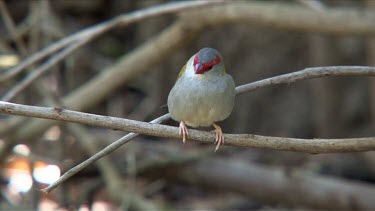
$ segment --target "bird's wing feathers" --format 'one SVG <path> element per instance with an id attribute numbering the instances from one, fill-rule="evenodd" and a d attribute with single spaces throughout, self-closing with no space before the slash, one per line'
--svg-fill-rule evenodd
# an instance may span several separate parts
<path id="1" fill-rule="evenodd" d="M 225 67 L 223 67 L 221 73 L 221 74 L 223 77 L 226 73 L 226 71 Z"/>
<path id="2" fill-rule="evenodd" d="M 184 73 L 186 69 L 186 67 L 188 63 L 188 61 L 182 68 L 178 75 L 177 79 L 175 80 L 177 80 L 182 77 L 182 76 Z"/>

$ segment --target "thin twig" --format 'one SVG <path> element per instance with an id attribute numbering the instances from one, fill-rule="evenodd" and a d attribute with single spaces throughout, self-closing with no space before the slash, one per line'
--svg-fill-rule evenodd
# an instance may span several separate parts
<path id="1" fill-rule="evenodd" d="M 75 50 L 80 47 L 88 41 L 89 40 L 83 40 L 77 44 L 73 44 L 60 52 L 47 61 L 42 65 L 35 69 L 26 77 L 21 81 L 12 87 L 1 99 L 3 101 L 9 101 L 12 99 L 23 90 L 29 86 L 32 82 L 36 80 L 42 75 L 49 70 L 49 68 L 53 66 L 70 54 Z"/>
<path id="2" fill-rule="evenodd" d="M 14 22 L 9 12 L 5 2 L 2 0 L 0 0 L 0 14 L 1 14 L 4 21 L 6 27 L 10 33 L 15 42 L 17 47 L 21 54 L 23 56 L 27 55 L 27 50 L 23 41 L 19 36 L 17 36 L 15 23 Z"/>
<path id="3" fill-rule="evenodd" d="M 69 170 L 56 181 L 55 182 L 44 189 L 42 189 L 42 191 L 47 193 L 54 189 L 56 187 L 63 182 L 92 163 L 106 155 L 115 150 L 124 144 L 128 142 L 140 134 L 132 133 L 130 133 L 113 143 L 109 145 L 102 150 L 83 162 L 73 168 Z M 169 114 L 166 114 L 162 116 L 157 118 L 150 122 L 150 124 L 158 124 L 169 119 L 170 118 Z"/>
<path id="4" fill-rule="evenodd" d="M 26 68 L 31 65 L 48 56 L 76 42 L 77 45 L 84 41 L 86 43 L 90 41 L 94 38 L 110 30 L 116 26 L 120 25 L 124 26 L 149 18 L 160 15 L 175 13 L 193 8 L 205 6 L 215 4 L 223 3 L 225 1 L 214 1 L 204 0 L 206 1 L 186 2 L 169 3 L 140 10 L 132 12 L 128 14 L 118 16 L 114 18 L 104 22 L 87 28 L 79 31 L 56 42 L 50 45 L 38 52 L 29 57 L 25 60 L 20 63 L 16 66 L 8 70 L 6 74 L 0 76 L 0 82 L 7 80 L 15 76 L 21 72 Z"/>
<path id="5" fill-rule="evenodd" d="M 310 8 L 317 11 L 321 12 L 325 10 L 326 8 L 326 6 L 319 0 L 297 0 L 297 2 Z"/>
<path id="6" fill-rule="evenodd" d="M 157 209 L 156 205 L 145 199 L 137 194 L 133 193 L 124 187 L 121 176 L 118 170 L 113 163 L 109 157 L 103 157 L 104 155 L 96 162 L 97 166 L 108 188 L 109 194 L 113 201 L 119 204 L 123 201 L 123 198 L 131 195 L 135 199 L 129 205 L 136 207 L 137 210 L 153 210 Z M 68 124 L 67 127 L 69 131 L 76 136 L 82 147 L 90 156 L 94 155 L 98 152 L 98 148 L 97 143 L 98 143 L 98 139 L 85 130 L 85 128 L 79 125 L 74 124 Z"/>
<path id="7" fill-rule="evenodd" d="M 251 83 L 240 86 L 236 88 L 236 93 L 239 95 L 247 92 L 256 90 L 263 87 L 281 84 L 288 84 L 299 81 L 304 80 L 329 76 L 375 76 L 375 67 L 355 66 L 328 66 L 324 67 L 318 67 L 306 68 L 302 70 L 282 75 L 261 80 Z"/>

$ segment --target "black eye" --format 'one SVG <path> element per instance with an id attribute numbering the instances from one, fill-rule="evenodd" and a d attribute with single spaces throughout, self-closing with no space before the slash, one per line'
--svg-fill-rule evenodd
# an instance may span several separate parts
<path id="1" fill-rule="evenodd" d="M 209 70 L 210 70 L 214 67 L 212 66 L 210 66 L 206 69 Z"/>

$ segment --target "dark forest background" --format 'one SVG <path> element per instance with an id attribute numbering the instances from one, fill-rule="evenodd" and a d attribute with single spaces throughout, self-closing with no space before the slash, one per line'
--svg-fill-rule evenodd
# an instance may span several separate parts
<path id="1" fill-rule="evenodd" d="M 58 166 L 62 174 L 126 133 L 76 124 L 53 123 L 48 130 L 27 139 L 16 139 L 17 135 L 27 132 L 24 126 L 31 119 L 23 118 L 24 123 L 7 131 L 0 130 L 1 163 L 0 168 L 0 209 L 55 209 L 68 210 L 83 209 L 176 210 L 187 209 L 240 210 L 340 208 L 344 209 L 375 208 L 372 197 L 375 192 L 375 156 L 374 152 L 325 154 L 312 155 L 304 153 L 278 151 L 222 146 L 217 153 L 213 153 L 214 145 L 190 142 L 183 144 L 178 140 L 141 136 L 112 153 L 102 162 L 90 166 L 71 178 L 49 194 L 42 194 L 38 189 L 45 187 L 47 182 L 36 181 L 34 169 L 51 165 Z M 149 121 L 167 112 L 167 108 L 162 108 L 181 68 L 190 57 L 200 49 L 208 46 L 219 50 L 223 56 L 227 72 L 233 76 L 237 86 L 270 77 L 300 70 L 308 67 L 353 65 L 370 66 L 375 64 L 375 41 L 373 35 L 341 34 L 284 29 L 260 24 L 231 23 L 226 25 L 210 26 L 166 55 L 145 72 L 138 74 L 96 103 L 79 110 L 91 113 L 145 121 Z M 265 88 L 237 97 L 233 114 L 220 125 L 225 133 L 245 133 L 272 136 L 304 138 L 342 138 L 374 136 L 375 120 L 375 80 L 369 77 L 330 77 Z M 85 28 L 125 13 L 169 2 L 160 0 L 141 1 L 129 0 L 54 0 L 14 1 L 1 1 L 2 6 L 0 26 L 0 60 L 10 57 L 20 61 L 55 41 Z M 49 105 L 50 98 L 58 100 L 84 85 L 92 78 L 108 70 L 146 42 L 157 36 L 179 19 L 179 14 L 170 14 L 149 19 L 106 32 L 67 57 L 11 101 L 29 105 Z M 329 0 L 323 1 L 247 1 L 253 3 L 278 4 L 313 10 L 333 8 L 361 11 L 375 6 L 372 0 Z M 34 185 L 23 192 L 11 185 L 13 172 L 22 172 Z M 21 74 L 0 83 L 0 96 L 33 70 L 33 65 Z M 0 128 L 8 128 L 15 117 L 0 114 Z M 15 25 L 15 33 L 10 32 L 4 14 L 4 5 Z M 4 64 L 0 69 L 0 75 L 11 67 Z M 177 126 L 172 120 L 165 124 Z M 146 61 L 140 60 L 138 65 L 143 66 Z M 95 97 L 95 92 L 86 98 Z M 34 177 L 30 177 L 30 172 L 34 172 Z M 15 141 L 8 145 L 10 139 Z"/>

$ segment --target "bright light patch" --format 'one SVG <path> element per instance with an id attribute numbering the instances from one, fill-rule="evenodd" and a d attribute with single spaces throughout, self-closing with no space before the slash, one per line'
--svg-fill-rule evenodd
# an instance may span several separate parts
<path id="1" fill-rule="evenodd" d="M 16 65 L 19 61 L 19 60 L 18 56 L 14 55 L 0 55 L 0 67 L 5 68 L 10 67 Z"/>
<path id="2" fill-rule="evenodd" d="M 36 167 L 33 172 L 33 176 L 37 182 L 48 184 L 52 184 L 54 182 L 60 177 L 60 169 L 58 166 L 54 165 L 48 165 L 44 166 Z"/>
<path id="3" fill-rule="evenodd" d="M 93 203 L 92 208 L 93 211 L 100 211 L 113 210 L 113 207 L 109 206 L 111 205 L 103 201 L 97 201 Z"/>
<path id="4" fill-rule="evenodd" d="M 59 209 L 59 207 L 57 203 L 53 201 L 46 198 L 42 198 L 40 202 L 38 207 L 40 211 L 41 210 L 47 211 L 58 210 L 62 210 L 61 208 Z"/>
<path id="5" fill-rule="evenodd" d="M 86 205 L 82 205 L 79 209 L 78 211 L 90 211 L 89 207 Z"/>
<path id="6" fill-rule="evenodd" d="M 59 139 L 61 132 L 60 128 L 58 126 L 54 126 L 52 127 L 45 132 L 44 137 L 46 139 L 50 141 L 57 141 Z"/>
<path id="7" fill-rule="evenodd" d="M 23 144 L 19 144 L 17 145 L 13 148 L 13 152 L 14 152 L 21 155 L 26 156 L 28 156 L 30 154 L 30 150 L 29 147 Z"/>
<path id="8" fill-rule="evenodd" d="M 29 173 L 28 172 L 20 171 L 12 171 L 10 179 L 8 184 L 10 189 L 15 189 L 19 192 L 28 192 L 32 186 L 33 182 L 31 177 Z"/>

